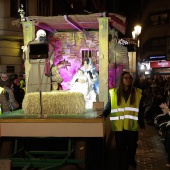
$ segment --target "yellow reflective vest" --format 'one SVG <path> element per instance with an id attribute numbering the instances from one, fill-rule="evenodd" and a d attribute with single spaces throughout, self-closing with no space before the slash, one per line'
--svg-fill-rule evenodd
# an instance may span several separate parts
<path id="1" fill-rule="evenodd" d="M 110 116 L 111 126 L 112 131 L 122 131 L 123 129 L 127 130 L 136 131 L 138 130 L 138 118 L 139 106 L 141 98 L 141 90 L 137 88 L 135 88 L 135 101 L 133 105 L 130 104 L 130 100 L 131 94 L 130 95 L 127 102 L 125 102 L 125 100 L 122 96 L 121 100 L 121 104 L 119 105 L 117 105 L 117 88 L 113 89 L 111 89 L 109 90 L 111 98 L 111 112 Z"/>

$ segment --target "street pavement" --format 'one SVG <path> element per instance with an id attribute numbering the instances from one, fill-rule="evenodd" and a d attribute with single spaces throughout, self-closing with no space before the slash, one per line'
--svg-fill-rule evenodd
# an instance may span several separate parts
<path id="1" fill-rule="evenodd" d="M 146 126 L 145 130 L 139 130 L 139 134 L 138 147 L 136 155 L 137 169 L 135 170 L 170 170 L 170 168 L 168 168 L 165 166 L 167 162 L 167 154 L 165 150 L 163 142 L 160 138 L 158 131 L 158 129 L 152 125 L 150 125 L 146 124 Z M 111 145 L 109 149 L 108 148 L 107 153 L 105 156 L 106 162 L 103 170 L 117 170 L 116 154 L 114 138 L 114 136 L 111 141 Z M 75 165 L 69 165 L 59 169 L 62 170 L 84 170 L 84 167 L 83 169 Z M 97 170 L 99 169 L 95 169 L 93 170 Z M 131 170 L 133 169 L 128 169 Z"/>
<path id="2" fill-rule="evenodd" d="M 168 168 L 165 166 L 167 162 L 167 154 L 165 150 L 163 142 L 160 138 L 158 131 L 158 129 L 152 125 L 150 125 L 146 124 L 146 126 L 145 130 L 139 130 L 139 136 L 137 153 L 136 154 L 137 170 L 170 170 L 170 168 Z M 115 147 L 115 143 L 113 139 L 112 144 L 112 146 L 108 154 L 108 157 L 106 165 L 105 170 L 116 170 L 116 160 Z"/>

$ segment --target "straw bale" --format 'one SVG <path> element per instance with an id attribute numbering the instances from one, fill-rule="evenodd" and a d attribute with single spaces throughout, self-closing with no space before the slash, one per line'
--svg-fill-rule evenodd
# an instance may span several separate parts
<path id="1" fill-rule="evenodd" d="M 83 94 L 78 92 L 67 92 L 69 91 L 64 92 L 58 91 L 60 92 L 42 92 L 42 103 L 43 113 L 48 115 L 51 114 L 81 114 L 85 112 L 85 102 Z M 24 109 L 25 114 L 39 114 L 40 112 L 40 94 L 39 92 L 35 92 L 33 93 L 27 93 L 24 98 L 22 105 L 23 111 Z"/>

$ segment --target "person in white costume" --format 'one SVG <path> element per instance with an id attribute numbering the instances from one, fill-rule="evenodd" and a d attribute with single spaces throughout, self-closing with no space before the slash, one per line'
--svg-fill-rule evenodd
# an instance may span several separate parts
<path id="1" fill-rule="evenodd" d="M 98 81 L 98 73 L 95 67 L 92 63 L 90 58 L 86 58 L 84 61 L 83 65 L 80 69 L 84 71 L 84 75 L 87 77 L 88 81 L 88 92 L 85 99 L 86 101 L 86 109 L 92 109 L 93 107 L 93 102 L 96 102 L 97 95 L 99 94 Z"/>
<path id="2" fill-rule="evenodd" d="M 79 68 L 77 72 L 73 77 L 73 78 L 70 83 L 71 86 L 70 91 L 75 92 L 79 92 L 83 93 L 84 97 L 86 98 L 86 97 L 88 93 L 88 79 L 84 74 L 84 72 L 80 69 Z"/>
<path id="3" fill-rule="evenodd" d="M 98 72 L 96 68 L 92 63 L 91 58 L 87 58 L 84 60 L 83 67 L 82 65 L 81 70 L 83 70 L 85 75 L 88 77 L 89 85 L 90 87 L 89 88 L 94 90 L 96 94 L 99 94 L 99 77 Z"/>

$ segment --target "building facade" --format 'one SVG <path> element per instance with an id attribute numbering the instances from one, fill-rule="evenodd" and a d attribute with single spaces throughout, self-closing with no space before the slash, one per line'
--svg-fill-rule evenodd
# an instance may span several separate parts
<path id="1" fill-rule="evenodd" d="M 170 58 L 170 28 L 169 30 L 170 22 L 170 1 L 168 0 L 161 0 L 163 1 L 155 0 L 150 0 L 146 2 L 144 0 L 143 3 L 143 10 L 141 22 L 142 24 L 142 33 L 140 38 L 141 42 L 140 53 L 140 58 L 141 62 L 144 62 L 146 66 L 147 64 L 145 63 L 150 63 L 151 74 L 152 72 L 154 75 L 155 69 L 161 69 L 165 67 L 166 68 L 168 67 Z M 154 66 L 152 69 L 153 62 L 158 62 L 156 68 Z M 164 64 L 159 64 L 160 62 L 164 62 Z"/>

